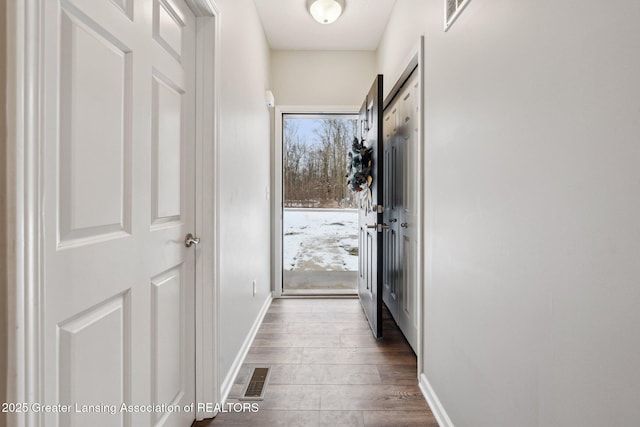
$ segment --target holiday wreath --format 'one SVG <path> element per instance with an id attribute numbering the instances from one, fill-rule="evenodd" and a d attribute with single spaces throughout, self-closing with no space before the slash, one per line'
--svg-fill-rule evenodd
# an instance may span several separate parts
<path id="1" fill-rule="evenodd" d="M 360 207 L 370 211 L 371 199 L 371 192 L 370 188 L 373 181 L 372 172 L 373 161 L 372 154 L 372 148 L 366 147 L 364 143 L 364 139 L 360 142 L 356 136 L 353 141 L 351 150 L 348 154 L 347 169 L 347 185 L 352 191 L 360 194 Z"/>

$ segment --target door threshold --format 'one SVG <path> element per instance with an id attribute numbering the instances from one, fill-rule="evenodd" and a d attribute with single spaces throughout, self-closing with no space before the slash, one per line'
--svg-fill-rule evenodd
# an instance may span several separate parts
<path id="1" fill-rule="evenodd" d="M 307 289 L 303 290 L 291 290 L 283 291 L 280 297 L 283 298 L 358 298 L 357 290 L 346 290 L 342 291 L 338 290 L 314 290 Z"/>

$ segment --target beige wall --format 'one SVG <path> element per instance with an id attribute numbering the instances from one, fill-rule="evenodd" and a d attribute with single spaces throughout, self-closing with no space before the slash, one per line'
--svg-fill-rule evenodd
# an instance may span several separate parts
<path id="1" fill-rule="evenodd" d="M 640 4 L 635 0 L 560 2 L 553 0 L 472 0 L 452 28 L 443 33 L 443 1 L 399 0 L 378 51 L 378 68 L 389 81 L 395 78 L 420 34 L 425 34 L 426 254 L 425 310 L 425 372 L 437 396 L 457 427 L 562 427 L 606 425 L 636 425 L 640 416 L 640 370 L 638 366 L 640 310 L 640 221 L 640 83 Z"/>
<path id="2" fill-rule="evenodd" d="M 272 51 L 271 70 L 271 84 L 275 99 L 276 105 L 299 106 L 360 106 L 375 77 L 376 59 L 375 52 L 363 51 L 279 51 Z"/>
<path id="3" fill-rule="evenodd" d="M 274 95 L 276 106 L 323 107 L 354 107 L 359 108 L 375 77 L 376 56 L 374 51 L 293 51 L 271 50 L 270 88 Z M 271 163 L 276 165 L 276 145 L 281 144 L 275 142 L 275 120 L 281 119 L 272 114 L 271 153 Z M 281 183 L 276 181 L 277 173 L 272 176 L 271 184 L 274 196 L 273 205 L 274 213 L 280 210 L 277 206 Z M 274 241 L 280 239 L 278 228 L 274 222 L 272 232 Z M 275 269 L 272 273 L 274 290 L 280 287 L 280 283 L 276 283 L 277 275 Z M 273 266 L 276 262 L 277 249 L 272 251 Z"/>
<path id="4" fill-rule="evenodd" d="M 6 154 L 7 138 L 6 115 L 6 84 L 7 80 L 6 65 L 6 2 L 2 1 L 0 5 L 0 403 L 6 401 L 7 371 L 8 330 L 7 319 L 7 284 L 7 258 L 6 209 L 6 170 L 7 161 Z M 5 414 L 0 413 L 0 427 L 4 427 L 6 423 Z"/>
<path id="5" fill-rule="evenodd" d="M 252 0 L 216 0 L 221 11 L 220 148 L 220 250 L 220 380 L 224 379 L 230 368 L 271 290 L 270 241 L 270 201 L 266 196 L 270 178 L 270 113 L 265 103 L 265 92 L 268 88 L 270 51 Z M 256 279 L 257 293 L 252 295 L 252 281 Z"/>

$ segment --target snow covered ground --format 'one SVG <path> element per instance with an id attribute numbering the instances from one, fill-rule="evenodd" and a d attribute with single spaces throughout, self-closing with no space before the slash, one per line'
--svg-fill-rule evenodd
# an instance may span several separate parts
<path id="1" fill-rule="evenodd" d="M 283 270 L 298 271 L 358 271 L 358 211 L 354 209 L 335 210 L 331 209 L 284 209 L 283 216 Z"/>

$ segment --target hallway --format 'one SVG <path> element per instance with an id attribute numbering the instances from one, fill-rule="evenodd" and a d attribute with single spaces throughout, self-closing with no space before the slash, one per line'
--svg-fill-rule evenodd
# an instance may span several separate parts
<path id="1" fill-rule="evenodd" d="M 401 426 L 438 426 L 418 387 L 416 357 L 386 310 L 384 320 L 385 338 L 378 342 L 373 338 L 358 299 L 275 299 L 268 311 L 236 380 L 227 403 L 237 402 L 252 367 L 271 366 L 271 374 L 267 384 L 264 401 L 259 402 L 259 412 L 221 413 L 216 419 L 193 424 L 197 427 L 224 426 Z"/>

